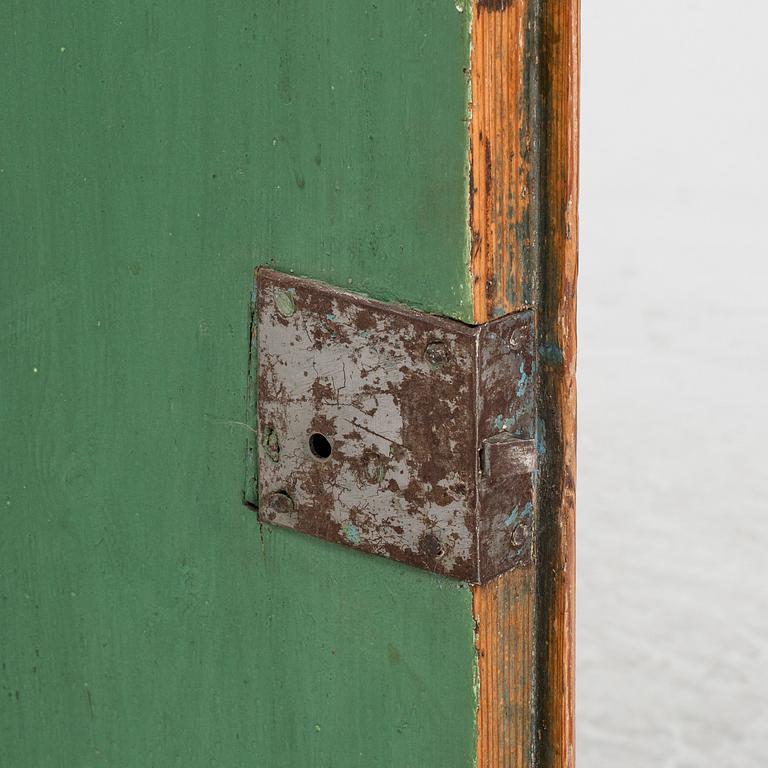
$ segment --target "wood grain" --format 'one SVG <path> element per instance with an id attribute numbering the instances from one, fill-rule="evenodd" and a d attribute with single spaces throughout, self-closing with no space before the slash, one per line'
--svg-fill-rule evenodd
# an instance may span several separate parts
<path id="1" fill-rule="evenodd" d="M 531 0 L 521 0 L 501 7 L 479 1 L 473 18 L 471 58 L 472 112 L 470 128 L 471 184 L 472 271 L 475 320 L 481 322 L 531 303 L 534 285 L 535 251 L 535 211 L 532 198 L 536 156 L 533 151 L 533 123 L 536 105 L 534 98 L 535 15 L 535 7 Z"/>
<path id="2" fill-rule="evenodd" d="M 539 271 L 540 336 L 542 352 L 542 384 L 541 403 L 546 451 L 542 465 L 540 505 L 543 513 L 539 533 L 539 583 L 537 587 L 537 667 L 539 674 L 537 701 L 537 733 L 540 765 L 555 768 L 571 768 L 574 764 L 574 660 L 576 416 L 576 284 L 578 265 L 578 188 L 579 0 L 544 3 L 542 34 L 542 178 L 541 261 Z"/>
<path id="3" fill-rule="evenodd" d="M 541 358 L 540 416 L 541 470 L 536 560 L 533 568 L 509 572 L 473 591 L 479 678 L 477 763 L 480 768 L 570 768 L 574 763 L 574 663 L 575 357 L 575 292 L 577 256 L 579 0 L 500 2 L 476 2 L 472 36 L 471 206 L 473 295 L 476 322 L 529 305 L 535 306 Z"/>

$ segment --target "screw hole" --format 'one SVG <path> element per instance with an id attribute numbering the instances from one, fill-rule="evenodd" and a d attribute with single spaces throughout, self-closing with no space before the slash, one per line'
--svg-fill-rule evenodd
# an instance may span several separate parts
<path id="1" fill-rule="evenodd" d="M 331 441 L 321 433 L 313 433 L 309 438 L 309 448 L 312 455 L 319 460 L 326 460 L 331 456 L 332 448 Z"/>

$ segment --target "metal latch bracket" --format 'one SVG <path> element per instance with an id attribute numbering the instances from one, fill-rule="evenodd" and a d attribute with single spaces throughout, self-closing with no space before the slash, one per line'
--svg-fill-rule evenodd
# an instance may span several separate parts
<path id="1" fill-rule="evenodd" d="M 256 399 L 256 445 L 250 456 L 250 498 L 257 498 L 260 521 L 292 529 L 472 583 L 482 583 L 507 570 L 531 562 L 537 485 L 536 416 L 537 371 L 532 310 L 524 310 L 474 326 L 345 292 L 325 284 L 260 268 L 256 274 L 251 381 Z"/>

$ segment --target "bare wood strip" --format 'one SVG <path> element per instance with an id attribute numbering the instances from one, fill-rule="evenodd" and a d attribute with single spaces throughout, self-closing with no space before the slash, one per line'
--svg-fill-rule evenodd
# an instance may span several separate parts
<path id="1" fill-rule="evenodd" d="M 540 572 L 537 604 L 539 636 L 536 662 L 541 671 L 538 701 L 538 724 L 540 765 L 567 768 L 574 766 L 574 610 L 575 588 L 576 359 L 576 283 L 578 263 L 578 178 L 579 0 L 553 0 L 544 4 L 541 51 L 544 70 L 542 81 L 542 253 L 540 271 L 541 341 L 544 352 L 542 404 L 546 435 L 546 453 L 542 471 L 541 507 L 545 512 L 539 535 Z"/>
<path id="2" fill-rule="evenodd" d="M 475 0 L 472 35 L 471 210 L 474 314 L 477 322 L 533 304 L 538 310 L 538 335 L 542 352 L 541 427 L 544 445 L 536 564 L 532 568 L 512 571 L 473 591 L 479 674 L 477 768 L 573 768 L 573 660 L 575 436 L 575 291 L 577 252 L 579 0 Z"/>
<path id="3" fill-rule="evenodd" d="M 477 629 L 476 639 L 479 665 L 479 688 L 477 768 L 506 768 L 510 766 L 530 766 L 533 752 L 533 728 L 532 705 L 533 698 L 534 622 L 534 571 L 531 567 L 507 572 L 491 583 L 474 589 L 474 606 Z"/>
<path id="4" fill-rule="evenodd" d="M 532 168 L 532 124 L 535 108 L 532 77 L 535 51 L 535 9 L 531 0 L 519 0 L 513 3 L 479 1 L 473 18 L 471 63 L 472 85 L 472 114 L 470 143 L 472 166 L 472 232 L 473 238 L 472 269 L 476 320 L 481 322 L 492 316 L 512 311 L 531 302 L 533 286 L 533 250 L 530 200 Z"/>

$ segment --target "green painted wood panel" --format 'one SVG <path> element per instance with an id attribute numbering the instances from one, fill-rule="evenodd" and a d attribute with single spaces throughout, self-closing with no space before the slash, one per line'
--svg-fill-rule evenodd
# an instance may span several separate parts
<path id="1" fill-rule="evenodd" d="M 263 263 L 468 320 L 466 118 L 469 19 L 452 0 L 356 0 L 92 1 L 0 3 L 0 247 L 2 270 L 0 285 L 0 765 L 16 768 L 115 766 L 263 766 L 271 768 L 466 768 L 474 755 L 474 658 L 470 592 L 465 585 L 259 524 L 241 500 L 248 339 L 248 310 L 253 266 Z"/>

